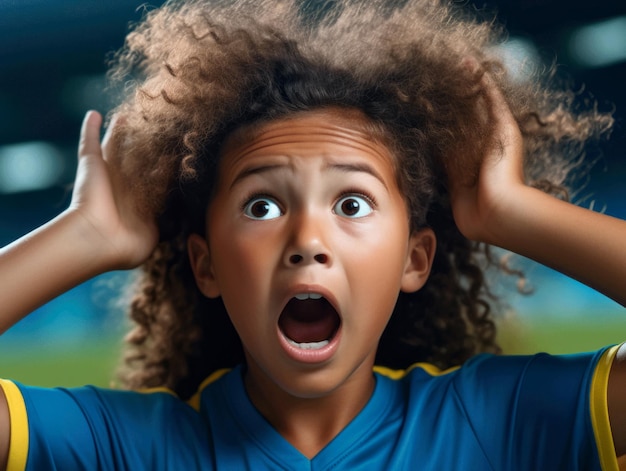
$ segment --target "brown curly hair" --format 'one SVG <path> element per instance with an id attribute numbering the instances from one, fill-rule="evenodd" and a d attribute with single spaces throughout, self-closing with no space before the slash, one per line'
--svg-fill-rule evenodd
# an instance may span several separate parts
<path id="1" fill-rule="evenodd" d="M 110 75 L 114 83 L 124 84 L 125 93 L 117 111 L 126 118 L 118 137 L 124 157 L 123 170 L 134 180 L 143 211 L 158 215 L 161 241 L 141 270 L 129 313 L 134 324 L 129 334 L 122 383 L 131 388 L 166 386 L 187 398 L 210 372 L 244 361 L 242 346 L 220 299 L 203 298 L 196 287 L 186 253 L 186 239 L 191 232 L 204 233 L 206 206 L 211 199 L 222 144 L 235 130 L 309 110 L 331 107 L 360 110 L 371 123 L 371 135 L 388 145 L 396 161 L 398 183 L 407 200 L 412 228 L 432 227 L 439 241 L 431 276 L 422 291 L 401 295 L 380 343 L 376 363 L 400 369 L 420 360 L 444 367 L 461 363 L 479 352 L 496 352 L 494 316 L 498 304 L 487 286 L 487 267 L 497 265 L 486 246 L 465 239 L 454 225 L 446 184 L 446 168 L 457 165 L 472 182 L 492 134 L 480 86 L 482 74 L 489 73 L 501 88 L 525 138 L 525 174 L 528 183 L 551 192 L 564 192 L 564 184 L 588 139 L 609 129 L 613 120 L 592 107 L 575 111 L 576 94 L 551 88 L 546 80 L 515 81 L 507 74 L 496 47 L 505 37 L 493 21 L 483 21 L 445 0 L 298 2 L 294 0 L 174 0 L 151 12 L 128 34 L 124 48 L 114 56 Z M 467 67 L 469 57 L 478 67 Z"/>

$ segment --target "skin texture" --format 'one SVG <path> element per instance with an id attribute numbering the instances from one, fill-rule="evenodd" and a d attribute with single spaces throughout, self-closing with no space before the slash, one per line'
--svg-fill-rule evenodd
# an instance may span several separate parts
<path id="1" fill-rule="evenodd" d="M 339 271 L 351 279 L 364 262 L 351 260 L 362 249 L 347 242 L 361 240 L 370 250 L 362 254 L 377 258 L 370 235 L 360 234 L 359 225 L 387 213 L 387 204 L 396 201 L 393 184 L 388 182 L 390 161 L 380 148 L 364 141 L 348 128 L 345 141 L 362 145 L 365 159 L 383 176 L 384 184 L 373 213 L 354 222 L 332 213 L 340 194 L 322 191 L 336 176 L 324 169 L 324 162 L 346 146 L 326 137 L 297 155 L 285 152 L 277 157 L 292 162 L 284 168 L 250 171 L 233 186 L 238 171 L 246 174 L 246 167 L 237 166 L 237 154 L 241 162 L 263 150 L 228 149 L 234 154 L 230 169 L 226 164 L 222 170 L 231 183 L 220 182 L 217 197 L 224 199 L 224 209 L 213 204 L 209 212 L 208 239 L 190 238 L 189 247 L 199 285 L 206 296 L 223 296 L 243 339 L 251 365 L 246 383 L 253 401 L 283 435 L 309 456 L 337 433 L 337 428 L 357 412 L 371 392 L 371 377 L 365 366 L 371 361 L 374 339 L 384 323 L 392 289 L 418 289 L 427 273 L 424 266 L 432 239 L 427 232 L 410 234 L 397 215 L 407 209 L 391 208 L 394 246 L 387 247 L 389 259 L 383 259 L 393 281 L 381 291 L 380 312 L 369 311 L 363 327 L 352 318 L 362 300 L 337 295 L 343 333 L 356 342 L 355 351 L 345 352 L 342 343 L 328 365 L 329 376 L 320 383 L 310 381 L 319 372 L 309 364 L 304 366 L 283 357 L 275 345 L 277 317 L 291 291 L 281 287 L 283 272 L 300 273 L 304 283 L 322 284 L 321 276 Z M 462 175 L 448 174 L 455 220 L 462 233 L 470 239 L 495 244 L 562 271 L 626 305 L 623 281 L 626 277 L 626 222 L 568 204 L 524 185 L 520 170 L 524 142 L 501 94 L 486 78 L 482 89 L 497 130 L 492 151 L 484 157 L 477 183 L 467 186 Z M 153 215 L 137 213 L 118 171 L 112 130 L 99 145 L 100 115 L 88 113 L 81 134 L 78 174 L 71 207 L 57 218 L 27 236 L 0 250 L 0 297 L 3 301 L 0 326 L 4 330 L 46 301 L 89 278 L 109 270 L 138 266 L 150 253 L 158 240 Z M 626 455 L 626 350 L 623 346 L 609 374 L 608 409 L 617 456 Z M 287 216 L 266 221 L 249 221 L 241 218 L 245 200 L 232 207 L 228 191 L 249 184 L 270 184 Z M 4 396 L 0 393 L 0 470 L 7 459 L 9 440 L 8 412 Z M 340 171 L 340 182 L 365 179 L 376 192 L 380 184 L 369 171 Z M 245 278 L 246 290 L 234 290 L 230 264 L 253 269 Z M 234 238 L 214 226 L 217 219 L 242 231 Z M 344 130 L 346 122 L 329 119 L 315 125 Z M 341 293 L 355 289 L 363 295 L 363 286 L 351 287 L 340 279 L 335 288 Z M 296 376 L 284 377 L 270 363 L 275 359 Z M 285 400 L 282 415 L 272 400 L 274 391 Z M 231 259 L 227 262 L 215 245 L 221 241 Z M 46 276 L 40 266 L 55 266 L 55 277 Z M 267 242 L 280 244 L 265 254 L 259 247 Z M 249 307 L 260 315 L 247 321 L 243 311 Z M 257 277 L 262 265 L 272 270 L 264 280 Z M 254 341 L 255 327 L 267 343 Z M 289 176 L 280 186 L 273 174 Z M 245 298 L 254 299 L 257 292 L 261 297 L 250 307 Z M 345 411 L 347 397 L 356 401 Z M 316 221 L 328 223 L 322 233 Z M 346 253 L 330 251 L 339 245 Z M 364 286 L 372 286 L 365 273 Z"/>
<path id="2" fill-rule="evenodd" d="M 247 362 L 246 386 L 253 403 L 283 435 L 308 456 L 313 456 L 356 415 L 369 399 L 374 386 L 372 371 L 378 341 L 392 312 L 400 290 L 415 291 L 427 280 L 435 248 L 434 234 L 428 228 L 411 235 L 404 200 L 397 185 L 391 157 L 385 148 L 373 142 L 335 112 L 311 112 L 286 121 L 276 121 L 264 126 L 253 140 L 227 150 L 222 162 L 217 193 L 208 210 L 207 241 L 196 235 L 189 240 L 189 251 L 198 284 L 206 296 L 221 296 L 243 343 Z M 335 307 L 341 318 L 340 336 L 335 353 L 325 361 L 303 362 L 292 358 L 281 345 L 278 319 L 286 303 L 297 293 L 321 293 Z M 262 218 L 254 218 L 249 214 L 255 200 L 269 204 L 269 212 Z M 347 203 L 358 204 L 358 210 L 349 216 L 343 209 Z"/>

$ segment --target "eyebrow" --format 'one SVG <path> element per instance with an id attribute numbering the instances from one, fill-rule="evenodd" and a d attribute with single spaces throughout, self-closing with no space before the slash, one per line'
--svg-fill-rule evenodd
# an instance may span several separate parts
<path id="1" fill-rule="evenodd" d="M 359 172 L 368 174 L 380 181 L 383 186 L 387 189 L 387 186 L 382 176 L 371 166 L 365 163 L 333 163 L 331 162 L 323 167 L 323 170 L 334 170 L 347 173 L 354 172 Z M 232 188 L 241 181 L 250 176 L 266 173 L 274 170 L 286 168 L 288 165 L 280 164 L 274 164 L 270 165 L 266 165 L 252 166 L 241 171 L 234 179 L 230 186 Z"/>
<path id="2" fill-rule="evenodd" d="M 241 181 L 252 175 L 262 174 L 273 170 L 280 169 L 287 166 L 280 164 L 275 164 L 273 165 L 267 165 L 253 166 L 245 169 L 237 174 L 230 186 L 231 189 L 237 184 Z"/>
<path id="3" fill-rule="evenodd" d="M 380 181 L 383 186 L 387 189 L 387 186 L 382 176 L 371 166 L 365 163 L 359 162 L 361 163 L 331 163 L 325 166 L 324 169 L 338 170 L 338 171 L 347 173 L 352 172 L 360 172 L 368 174 L 374 177 Z"/>

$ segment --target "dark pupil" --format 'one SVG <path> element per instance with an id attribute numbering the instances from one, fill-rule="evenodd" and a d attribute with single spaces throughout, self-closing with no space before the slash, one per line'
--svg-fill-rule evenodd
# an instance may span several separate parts
<path id="1" fill-rule="evenodd" d="M 345 214 L 349 215 L 353 215 L 359 212 L 359 202 L 353 199 L 348 199 L 342 203 L 342 210 Z"/>
<path id="2" fill-rule="evenodd" d="M 262 217 L 268 214 L 269 210 L 269 206 L 268 202 L 264 201 L 259 201 L 254 203 L 251 209 L 251 213 L 252 213 L 254 217 Z"/>

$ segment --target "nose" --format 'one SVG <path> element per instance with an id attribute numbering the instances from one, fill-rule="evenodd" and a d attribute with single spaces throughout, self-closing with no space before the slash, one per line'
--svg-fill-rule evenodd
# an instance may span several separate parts
<path id="1" fill-rule="evenodd" d="M 331 254 L 329 247 L 325 238 L 327 229 L 328 222 L 309 214 L 293 215 L 290 225 L 290 234 L 284 257 L 286 266 L 296 266 L 314 264 L 330 265 L 332 261 Z"/>

